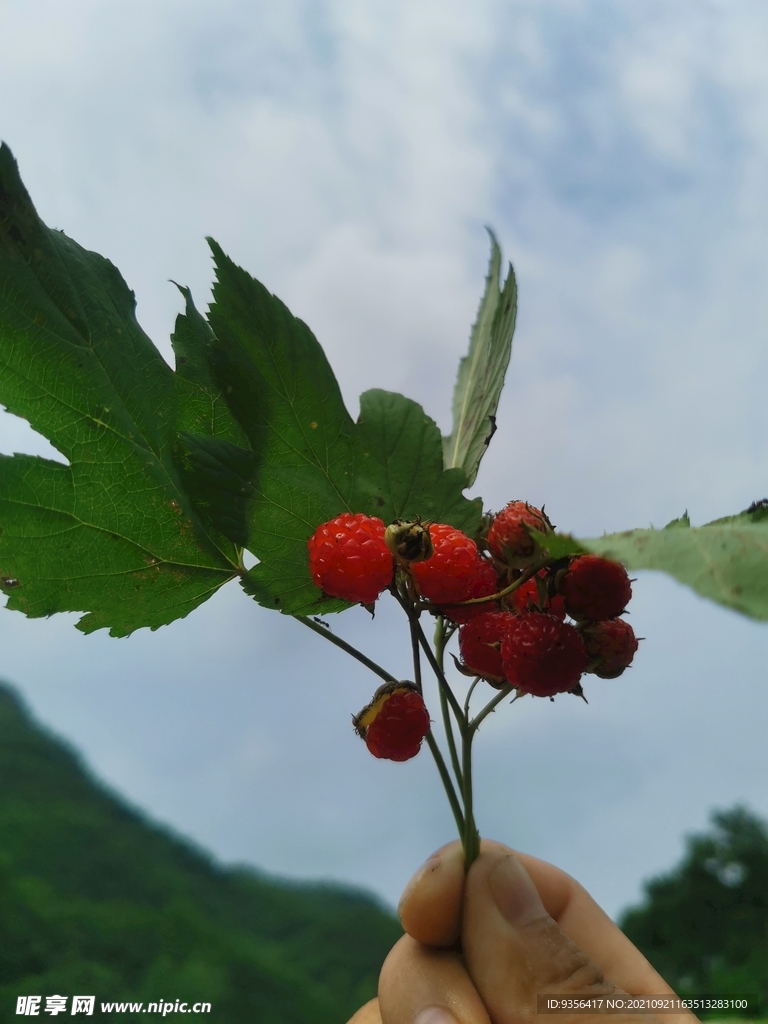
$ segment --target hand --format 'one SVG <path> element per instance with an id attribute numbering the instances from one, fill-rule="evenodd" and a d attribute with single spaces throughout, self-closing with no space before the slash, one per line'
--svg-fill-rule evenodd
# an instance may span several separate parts
<path id="1" fill-rule="evenodd" d="M 517 1024 L 535 1015 L 537 993 L 607 995 L 624 992 L 632 995 L 674 993 L 653 968 L 577 882 L 555 867 L 492 842 L 482 842 L 481 855 L 464 878 L 461 844 L 451 843 L 432 856 L 408 884 L 398 910 L 407 934 L 396 944 L 386 960 L 380 976 L 379 997 L 360 1009 L 348 1024 Z M 580 1013 L 573 1016 L 555 1014 L 548 1024 L 597 1024 L 598 1016 Z M 664 1016 L 664 1024 L 679 1024 L 679 1019 L 694 1020 L 691 1014 Z M 632 1018 L 643 1024 L 653 1024 L 659 1019 L 645 1015 Z M 599 1024 L 610 1024 L 604 1014 Z"/>

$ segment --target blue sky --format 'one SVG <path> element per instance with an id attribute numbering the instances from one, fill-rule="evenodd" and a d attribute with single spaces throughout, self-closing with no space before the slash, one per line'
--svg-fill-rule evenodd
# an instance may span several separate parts
<path id="1" fill-rule="evenodd" d="M 741 509 L 768 493 L 768 245 L 768 66 L 768 13 L 754 0 L 628 4 L 617 0 L 509 2 L 314 2 L 248 3 L 15 0 L 1 7 L 0 127 L 44 220 L 113 260 L 137 294 L 139 320 L 165 354 L 180 298 L 168 279 L 188 284 L 204 306 L 212 278 L 207 233 L 309 323 L 326 349 L 353 414 L 361 391 L 377 385 L 415 397 L 447 429 L 454 375 L 477 305 L 488 258 L 484 225 L 492 225 L 520 280 L 520 317 L 498 431 L 474 488 L 492 510 L 514 497 L 545 504 L 557 525 L 583 535 L 666 522 L 688 509 L 695 524 Z M 41 720 L 77 745 L 95 771 L 129 799 L 222 858 L 293 876 L 338 878 L 367 886 L 392 902 L 419 861 L 452 835 L 452 821 L 427 754 L 401 766 L 370 759 L 348 724 L 377 684 L 296 624 L 259 608 L 232 584 L 185 621 L 124 640 L 79 634 L 70 615 L 37 622 L 0 614 L 0 674 L 17 685 Z M 642 879 L 672 864 L 686 831 L 704 827 L 710 808 L 744 801 L 767 816 L 768 628 L 707 604 L 660 575 L 644 574 L 635 585 L 631 620 L 646 639 L 635 667 L 618 681 L 590 684 L 589 702 L 524 700 L 488 723 L 477 747 L 480 831 L 558 863 L 578 877 L 613 914 L 638 896 Z M 374 623 L 350 610 L 335 626 L 397 672 L 408 675 L 405 639 L 393 609 L 382 607 Z M 6 414 L 0 423 L 0 451 L 51 452 L 23 424 Z"/>

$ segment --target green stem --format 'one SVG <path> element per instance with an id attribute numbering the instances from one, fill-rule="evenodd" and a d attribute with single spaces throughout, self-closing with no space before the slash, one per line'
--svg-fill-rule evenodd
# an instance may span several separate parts
<path id="1" fill-rule="evenodd" d="M 492 595 L 469 599 L 461 602 L 457 602 L 450 606 L 446 605 L 443 607 L 468 607 L 485 603 L 498 601 L 516 590 L 526 582 L 542 568 L 552 561 L 551 557 L 547 555 L 531 565 L 520 576 L 504 589 Z"/>
<path id="2" fill-rule="evenodd" d="M 396 677 L 368 658 L 350 644 L 331 633 L 331 631 L 304 616 L 294 616 L 297 620 L 347 653 L 364 665 L 371 671 L 387 682 L 396 681 Z"/>
<path id="3" fill-rule="evenodd" d="M 438 746 L 432 731 L 430 730 L 426 737 L 427 742 L 433 756 L 451 806 L 460 836 L 464 836 L 465 828 L 465 820 L 453 783 L 441 752 Z"/>
<path id="4" fill-rule="evenodd" d="M 496 707 L 514 688 L 511 684 L 503 688 L 479 713 L 469 724 L 468 730 L 470 736 L 473 736 L 482 722 Z M 510 703 L 513 703 L 523 695 L 518 693 Z"/>
<path id="5" fill-rule="evenodd" d="M 469 688 L 465 699 L 464 710 L 465 717 L 469 722 L 469 712 L 471 697 L 476 687 L 480 681 L 481 677 L 476 676 Z"/>
<path id="6" fill-rule="evenodd" d="M 453 769 L 459 788 L 463 787 L 462 770 L 456 745 L 447 697 L 443 687 L 438 680 L 438 687 L 443 721 Z M 435 639 L 436 660 L 440 669 L 444 675 L 443 658 L 445 643 L 444 619 L 439 615 L 436 626 Z"/>
<path id="7" fill-rule="evenodd" d="M 437 661 L 417 619 L 415 623 L 419 642 L 426 655 L 432 669 L 436 676 L 441 689 L 444 690 L 456 718 L 459 729 L 463 736 L 466 726 L 466 722 L 463 711 L 454 694 L 441 667 Z"/>
<path id="8" fill-rule="evenodd" d="M 474 733 L 468 730 L 462 737 L 463 743 L 463 780 L 464 826 L 462 837 L 466 873 L 479 854 L 480 846 L 480 838 L 474 818 L 473 807 L 471 748 Z"/>
<path id="9" fill-rule="evenodd" d="M 420 694 L 423 694 L 422 677 L 421 670 L 419 644 L 413 621 L 409 618 L 409 622 L 412 652 L 412 656 L 414 671 L 414 680 Z"/>
<path id="10" fill-rule="evenodd" d="M 464 818 L 457 794 L 432 730 L 430 729 L 426 739 L 442 780 L 460 835 L 464 833 Z M 422 692 L 422 679 L 419 644 L 414 620 L 409 614 L 409 621 L 411 637 L 414 674 L 415 682 L 420 693 Z"/>

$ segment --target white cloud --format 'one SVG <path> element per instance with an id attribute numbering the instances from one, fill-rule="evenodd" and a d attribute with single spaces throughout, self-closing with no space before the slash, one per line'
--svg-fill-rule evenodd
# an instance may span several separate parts
<path id="1" fill-rule="evenodd" d="M 31 0 L 1 12 L 0 126 L 44 219 L 114 260 L 138 294 L 140 320 L 165 351 L 179 299 L 168 277 L 190 284 L 200 306 L 207 300 L 211 265 L 202 238 L 208 233 L 310 323 L 326 347 L 353 413 L 360 390 L 381 385 L 416 397 L 446 427 L 453 376 L 476 310 L 488 253 L 482 224 L 493 223 L 522 285 L 519 330 L 498 432 L 477 483 L 490 507 L 516 496 L 545 502 L 558 525 L 586 533 L 668 520 L 688 507 L 697 521 L 738 509 L 768 491 L 766 309 L 766 15 L 757 2 L 630 6 L 617 2 L 435 3 L 149 3 Z M 366 761 L 348 722 L 373 688 L 333 651 L 324 657 L 299 627 L 255 608 L 233 586 L 181 624 L 124 642 L 76 634 L 69 618 L 32 622 L 0 617 L 6 672 L 27 691 L 42 716 L 79 742 L 100 772 L 136 801 L 226 856 L 305 875 L 324 874 L 368 883 L 393 899 L 411 868 L 453 828 L 425 755 L 408 767 Z M 750 782 L 760 754 L 747 745 L 727 768 L 741 722 L 755 729 L 765 720 L 762 629 L 703 606 L 674 586 L 643 580 L 637 587 L 649 638 L 638 668 L 616 688 L 597 686 L 589 709 L 542 702 L 521 713 L 533 739 L 494 722 L 481 761 L 483 829 L 564 863 L 615 908 L 635 895 L 640 876 L 669 862 L 683 828 L 703 824 L 707 805 L 746 797 L 765 812 L 765 800 Z M 384 661 L 398 642 L 388 612 L 371 624 L 352 613 L 339 625 Z M 34 444 L 6 419 L 0 451 Z M 581 780 L 575 799 L 562 784 L 576 762 Z M 719 751 L 716 771 L 695 730 Z M 609 759 L 617 765 L 612 788 L 604 784 Z M 691 728 L 670 729 L 670 709 Z M 630 835 L 635 859 L 619 855 Z M 660 673 L 676 696 L 668 705 Z"/>

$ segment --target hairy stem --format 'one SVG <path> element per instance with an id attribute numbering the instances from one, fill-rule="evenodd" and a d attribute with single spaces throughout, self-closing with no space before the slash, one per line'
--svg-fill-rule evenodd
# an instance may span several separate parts
<path id="1" fill-rule="evenodd" d="M 411 641 L 413 666 L 414 670 L 414 681 L 419 693 L 423 694 L 421 667 L 420 658 L 420 650 L 417 636 L 413 621 L 409 616 L 409 622 Z"/>
<path id="2" fill-rule="evenodd" d="M 455 603 L 454 607 L 468 607 L 497 601 L 515 591 L 552 560 L 550 555 L 543 556 L 526 569 L 520 576 L 504 589 L 492 595 L 469 599 L 465 601 Z"/>
<path id="3" fill-rule="evenodd" d="M 438 687 L 444 726 L 453 769 L 459 788 L 463 788 L 463 780 L 461 764 L 458 755 L 447 696 L 443 687 L 438 680 Z M 435 632 L 435 644 L 436 660 L 441 671 L 444 676 L 444 663 L 443 659 L 446 640 L 443 617 L 438 616 Z M 458 726 L 461 730 L 461 722 Z"/>
<path id="4" fill-rule="evenodd" d="M 434 759 L 443 783 L 457 826 L 460 836 L 464 836 L 465 828 L 465 821 L 461 806 L 448 770 L 441 752 L 431 729 L 426 738 L 427 742 Z"/>
<path id="5" fill-rule="evenodd" d="M 464 712 L 466 720 L 469 721 L 469 711 L 471 698 L 475 689 L 481 680 L 481 676 L 476 676 L 469 688 L 467 692 L 464 704 Z"/>
<path id="6" fill-rule="evenodd" d="M 347 642 L 336 636 L 328 629 L 320 625 L 309 618 L 302 616 L 294 616 L 297 620 L 347 653 L 385 681 L 398 681 L 395 676 L 371 660 Z"/>
<path id="7" fill-rule="evenodd" d="M 480 838 L 474 818 L 473 809 L 472 775 L 471 750 L 474 733 L 469 730 L 462 735 L 463 771 L 464 830 L 462 836 L 465 864 L 466 873 L 479 854 L 480 844 Z"/>
<path id="8" fill-rule="evenodd" d="M 510 683 L 500 691 L 478 714 L 469 724 L 468 729 L 470 736 L 474 736 L 480 724 L 514 688 Z M 510 703 L 513 703 L 523 695 L 518 693 Z"/>
<path id="9" fill-rule="evenodd" d="M 449 684 L 442 668 L 438 663 L 427 639 L 417 619 L 416 626 L 419 642 L 426 655 L 432 669 L 437 679 L 441 689 L 445 691 L 446 697 L 450 703 L 460 731 L 463 736 L 466 726 L 466 722 L 461 706 L 458 702 Z"/>

